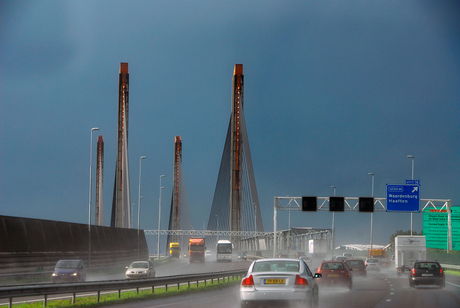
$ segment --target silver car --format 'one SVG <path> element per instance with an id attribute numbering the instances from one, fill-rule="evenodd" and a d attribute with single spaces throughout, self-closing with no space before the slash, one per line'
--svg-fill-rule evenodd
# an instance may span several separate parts
<path id="1" fill-rule="evenodd" d="M 245 307 L 254 304 L 262 304 L 265 302 L 272 304 L 276 301 L 299 301 L 307 304 L 311 307 L 317 307 L 319 299 L 319 288 L 315 278 L 321 278 L 321 274 L 313 274 L 303 260 L 284 258 L 273 258 L 271 259 L 259 259 L 254 261 L 249 268 L 247 275 L 243 279 L 240 288 L 240 293 L 241 307 Z"/>
<path id="2" fill-rule="evenodd" d="M 155 276 L 155 271 L 153 267 L 153 265 L 151 261 L 136 261 L 131 263 L 129 267 L 128 266 L 125 275 L 127 279 L 144 278 L 154 278 Z"/>
<path id="3" fill-rule="evenodd" d="M 377 258 L 368 258 L 365 260 L 365 264 L 367 268 L 367 271 L 376 271 L 380 272 L 380 268 L 381 268 L 380 264 L 380 260 Z"/>

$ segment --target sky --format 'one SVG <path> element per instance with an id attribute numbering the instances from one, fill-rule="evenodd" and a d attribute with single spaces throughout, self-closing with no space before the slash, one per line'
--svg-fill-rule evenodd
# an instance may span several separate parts
<path id="1" fill-rule="evenodd" d="M 452 205 L 460 205 L 459 123 L 460 111 L 460 4 L 455 1 L 136 1 L 7 1 L 0 2 L 0 215 L 88 223 L 89 175 L 91 128 L 100 127 L 93 135 L 94 163 L 97 135 L 103 135 L 105 146 L 104 169 L 104 207 L 106 226 L 110 223 L 116 153 L 119 65 L 128 61 L 130 74 L 129 151 L 131 198 L 137 218 L 139 160 L 142 155 L 142 193 L 140 227 L 147 230 L 158 229 L 158 216 L 160 175 L 165 175 L 162 181 L 162 225 L 167 226 L 171 199 L 175 135 L 182 138 L 182 168 L 193 227 L 200 230 L 209 217 L 231 110 L 231 87 L 234 64 L 242 64 L 245 84 L 244 110 L 256 182 L 265 231 L 273 231 L 273 205 L 275 196 L 333 196 L 333 185 L 338 196 L 350 197 L 371 196 L 372 180 L 368 173 L 375 174 L 374 197 L 386 198 L 386 184 L 399 184 L 412 177 L 412 160 L 406 156 L 414 155 L 414 178 L 421 181 L 420 198 L 452 199 Z M 336 244 L 368 244 L 370 239 L 370 214 L 353 212 L 335 214 Z M 410 230 L 410 213 L 374 213 L 373 243 L 385 245 L 396 230 Z M 332 213 L 320 211 L 316 213 L 291 212 L 291 227 L 331 228 Z M 422 214 L 413 214 L 413 231 L 422 232 Z M 278 228 L 288 228 L 288 212 L 278 213 Z"/>

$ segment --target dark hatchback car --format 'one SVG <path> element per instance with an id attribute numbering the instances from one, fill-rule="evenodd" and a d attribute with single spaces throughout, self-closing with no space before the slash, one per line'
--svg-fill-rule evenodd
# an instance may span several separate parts
<path id="1" fill-rule="evenodd" d="M 353 270 L 353 276 L 356 276 L 367 277 L 367 269 L 365 264 L 363 260 L 359 259 L 349 259 L 351 260 L 346 260 L 345 262 L 348 266 L 350 268 Z"/>
<path id="2" fill-rule="evenodd" d="M 411 288 L 414 288 L 419 285 L 436 285 L 441 288 L 445 288 L 445 277 L 444 273 L 445 269 L 436 261 L 420 261 L 416 260 L 413 264 L 409 274 L 409 283 Z"/>
<path id="3" fill-rule="evenodd" d="M 86 273 L 84 265 L 83 260 L 59 260 L 54 267 L 54 271 L 52 275 L 52 279 L 53 283 L 62 282 L 81 282 L 86 280 Z"/>

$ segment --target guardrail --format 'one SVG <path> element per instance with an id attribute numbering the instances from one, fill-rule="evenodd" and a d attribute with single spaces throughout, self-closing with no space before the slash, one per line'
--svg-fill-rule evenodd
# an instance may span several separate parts
<path id="1" fill-rule="evenodd" d="M 122 290 L 135 289 L 151 287 L 153 292 L 155 286 L 165 286 L 167 291 L 168 285 L 178 285 L 188 283 L 189 288 L 192 282 L 204 281 L 205 285 L 207 281 L 211 280 L 212 282 L 216 279 L 218 280 L 233 277 L 238 277 L 246 274 L 248 270 L 236 270 L 232 271 L 224 271 L 216 273 L 208 273 L 172 276 L 138 280 L 122 280 L 95 282 L 91 282 L 64 284 L 52 284 L 17 286 L 5 287 L 0 288 L 0 298 L 9 298 L 9 307 L 12 307 L 13 298 L 35 296 L 44 296 L 44 308 L 47 304 L 48 296 L 52 295 L 70 293 L 72 294 L 72 303 L 75 303 L 76 293 L 91 292 L 97 292 L 97 302 L 99 302 L 101 291 L 118 291 L 119 299 Z"/>
<path id="2" fill-rule="evenodd" d="M 441 264 L 442 267 L 447 269 L 460 270 L 460 265 L 453 265 L 445 264 Z"/>

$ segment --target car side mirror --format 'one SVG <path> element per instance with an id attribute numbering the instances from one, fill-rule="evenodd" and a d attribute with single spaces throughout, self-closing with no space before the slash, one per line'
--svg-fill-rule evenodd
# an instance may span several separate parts
<path id="1" fill-rule="evenodd" d="M 315 273 L 314 278 L 321 278 L 322 276 L 322 274 L 320 273 Z"/>
<path id="2" fill-rule="evenodd" d="M 351 268 L 348 270 L 353 271 L 353 269 Z"/>
<path id="3" fill-rule="evenodd" d="M 442 268 L 443 272 L 444 271 L 448 270 L 446 268 Z"/>

